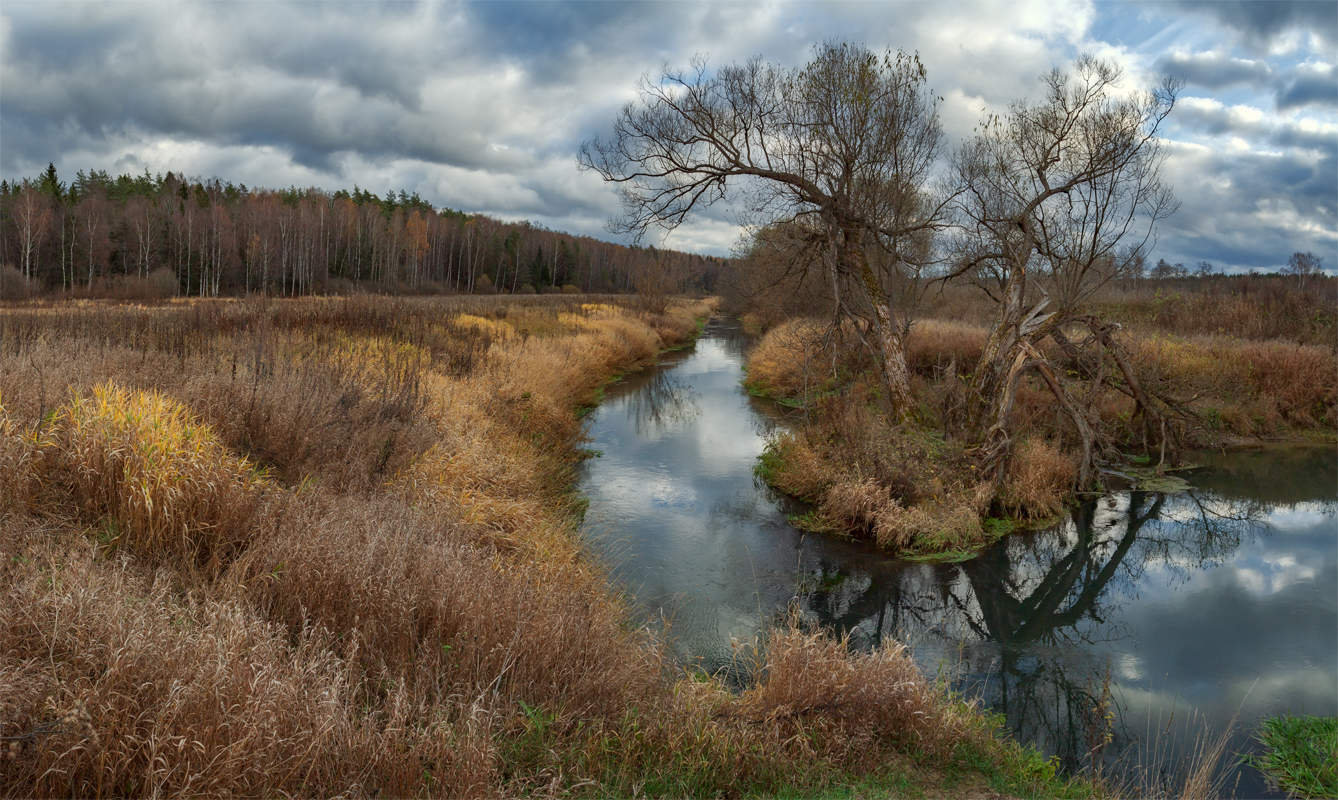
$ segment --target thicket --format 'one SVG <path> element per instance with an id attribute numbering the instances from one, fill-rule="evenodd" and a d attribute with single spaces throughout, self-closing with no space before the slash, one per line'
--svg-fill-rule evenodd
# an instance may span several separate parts
<path id="1" fill-rule="evenodd" d="M 1080 791 L 1055 777 L 1053 765 L 998 738 L 991 722 L 923 678 L 898 647 L 854 656 L 842 642 L 794 629 L 776 630 L 742 694 L 670 665 L 581 551 L 575 526 L 580 504 L 570 491 L 580 427 L 575 408 L 591 402 L 604 379 L 692 336 L 710 304 L 670 301 L 661 312 L 603 297 L 185 300 L 145 307 L 91 302 L 0 308 L 0 792 L 13 796 L 256 795 L 444 796 L 613 795 L 713 796 L 823 787 L 891 774 L 936 794 L 990 784 L 1013 794 Z"/>

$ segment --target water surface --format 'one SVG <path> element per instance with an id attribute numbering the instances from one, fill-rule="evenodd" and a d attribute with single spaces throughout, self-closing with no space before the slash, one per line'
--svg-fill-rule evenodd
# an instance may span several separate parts
<path id="1" fill-rule="evenodd" d="M 1094 746 L 1108 771 L 1177 770 L 1203 730 L 1222 730 L 1235 718 L 1234 750 L 1247 751 L 1260 718 L 1279 713 L 1338 714 L 1338 463 L 1332 448 L 1283 449 L 1204 458 L 1185 495 L 1122 491 L 1086 504 L 1049 531 L 1013 536 L 962 565 L 927 565 L 892 559 L 867 545 L 799 532 L 786 518 L 796 508 L 755 478 L 752 467 L 781 416 L 770 404 L 748 397 L 739 384 L 748 340 L 731 321 L 713 321 L 693 349 L 666 356 L 660 365 L 612 386 L 587 425 L 592 447 L 603 454 L 587 463 L 580 487 L 590 499 L 584 533 L 648 623 L 661 628 L 679 659 L 728 672 L 737 649 L 796 608 L 806 623 L 849 633 L 855 647 L 870 647 L 889 636 L 908 643 L 926 673 L 944 672 L 1006 717 L 1010 730 L 1075 770 L 1090 767 Z M 1245 797 L 1270 793 L 1256 770 L 1230 765 L 1224 770 L 1229 789 Z"/>

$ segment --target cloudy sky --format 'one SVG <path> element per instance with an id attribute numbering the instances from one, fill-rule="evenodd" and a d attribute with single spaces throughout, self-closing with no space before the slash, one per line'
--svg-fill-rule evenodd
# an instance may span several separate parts
<path id="1" fill-rule="evenodd" d="M 575 167 L 578 142 L 604 132 L 640 76 L 703 54 L 716 64 L 759 54 L 783 63 L 802 64 L 814 42 L 839 36 L 873 46 L 918 50 L 943 101 L 942 117 L 950 139 L 965 137 L 983 111 L 1036 92 L 1039 74 L 1085 51 L 1118 61 L 1133 82 L 1150 84 L 1167 71 L 1185 80 L 1183 96 L 1166 130 L 1169 176 L 1183 207 L 1161 230 L 1154 256 L 1191 265 L 1203 259 L 1229 270 L 1278 267 L 1294 250 L 1313 250 L 1332 270 L 1338 259 L 1338 3 L 1322 2 L 988 2 L 947 0 L 901 3 L 654 3 L 80 2 L 6 0 L 0 7 L 0 174 L 8 178 L 34 176 L 51 160 L 66 179 L 79 169 L 175 171 L 262 186 L 405 188 L 441 205 L 608 238 L 604 223 L 618 210 L 614 192 Z M 675 232 L 668 246 L 726 254 L 739 236 L 733 218 L 722 209 Z"/>

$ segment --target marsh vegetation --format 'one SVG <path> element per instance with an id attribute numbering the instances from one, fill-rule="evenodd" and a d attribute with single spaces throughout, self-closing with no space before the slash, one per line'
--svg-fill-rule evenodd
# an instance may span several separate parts
<path id="1" fill-rule="evenodd" d="M 998 737 L 991 723 L 923 677 L 902 649 L 855 655 L 836 639 L 781 626 L 744 693 L 676 666 L 609 588 L 601 565 L 584 555 L 575 528 L 582 504 L 571 489 L 581 427 L 577 414 L 608 378 L 694 336 L 711 303 L 675 300 L 660 312 L 610 297 L 202 300 L 142 306 L 95 302 L 28 305 L 0 310 L 0 547 L 4 597 L 0 618 L 5 793 L 19 795 L 119 796 L 182 793 L 411 795 L 764 793 L 888 776 L 939 791 L 966 791 L 991 778 L 1012 792 L 1065 790 L 1042 760 Z"/>

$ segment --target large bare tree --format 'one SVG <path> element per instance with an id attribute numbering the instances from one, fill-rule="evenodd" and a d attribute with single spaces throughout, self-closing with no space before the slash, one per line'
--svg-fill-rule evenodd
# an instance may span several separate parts
<path id="1" fill-rule="evenodd" d="M 987 463 L 998 476 L 1009 451 L 1009 417 L 1018 380 L 1028 370 L 1037 370 L 1076 429 L 1082 448 L 1080 483 L 1091 479 L 1097 438 L 1089 419 L 1041 350 L 1042 340 L 1053 338 L 1066 353 L 1079 357 L 1064 328 L 1076 322 L 1088 328 L 1092 343 L 1112 356 L 1122 374 L 1119 382 L 1093 372 L 1132 396 L 1148 420 L 1158 414 L 1112 339 L 1110 326 L 1082 313 L 1085 300 L 1105 283 L 1142 263 L 1155 224 L 1175 209 L 1171 193 L 1158 177 L 1162 159 L 1157 131 L 1174 105 L 1177 86 L 1169 80 L 1151 92 L 1124 92 L 1118 68 L 1091 57 L 1081 57 L 1069 71 L 1054 70 L 1045 77 L 1045 96 L 1038 102 L 1014 104 L 1006 115 L 989 117 L 959 154 L 957 168 L 962 188 L 954 205 L 963 229 L 958 274 L 972 274 L 996 303 L 996 316 L 972 379 L 974 403 L 972 415 Z"/>
<path id="2" fill-rule="evenodd" d="M 894 410 L 904 415 L 912 406 L 903 342 L 910 321 L 896 311 L 896 277 L 917 272 L 928 261 L 930 235 L 944 225 L 946 200 L 926 193 L 941 146 L 936 97 L 928 90 L 924 68 L 916 56 L 900 52 L 877 53 L 845 42 L 818 45 L 812 59 L 803 67 L 789 68 L 756 59 L 711 70 L 700 59 L 687 71 L 666 71 L 658 81 L 642 80 L 638 99 L 623 108 L 609 137 L 584 143 L 579 163 L 620 185 L 625 213 L 616 227 L 640 235 L 653 225 L 672 229 L 700 209 L 731 197 L 760 225 L 784 225 L 807 268 L 821 268 L 833 286 L 838 315 L 860 317 L 871 334 Z"/>

